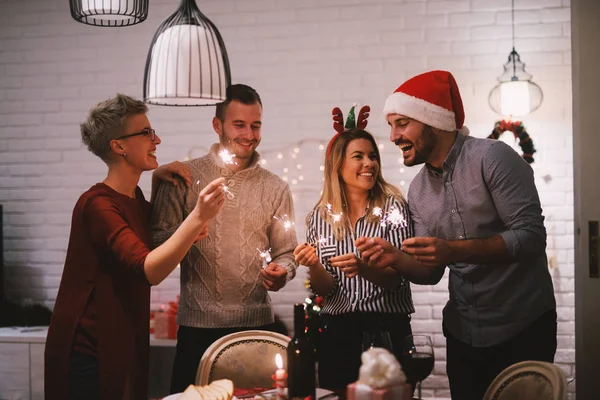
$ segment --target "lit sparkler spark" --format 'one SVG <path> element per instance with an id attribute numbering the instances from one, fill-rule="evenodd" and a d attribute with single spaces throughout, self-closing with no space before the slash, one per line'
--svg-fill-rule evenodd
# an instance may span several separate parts
<path id="1" fill-rule="evenodd" d="M 340 222 L 343 214 L 343 212 L 341 212 L 338 214 L 336 214 L 332 213 L 332 205 L 328 203 L 329 204 L 326 204 L 327 211 L 332 218 L 332 221 L 335 223 Z"/>
<path id="2" fill-rule="evenodd" d="M 231 200 L 235 198 L 234 194 L 229 190 L 228 186 L 224 185 L 222 185 L 223 190 L 227 198 Z M 195 190 L 197 194 L 199 194 L 201 190 L 200 189 L 200 180 L 197 180 L 195 184 Z"/>
<path id="3" fill-rule="evenodd" d="M 270 248 L 264 251 L 257 248 L 258 253 L 259 251 L 259 255 L 263 260 L 262 269 L 265 269 L 267 266 L 272 260 L 270 253 Z"/>
<path id="4" fill-rule="evenodd" d="M 218 154 L 221 159 L 225 165 L 230 164 L 237 164 L 234 160 L 234 155 L 230 153 L 227 149 L 222 149 Z"/>
<path id="5" fill-rule="evenodd" d="M 323 246 L 327 244 L 328 240 L 328 238 L 323 236 L 319 236 L 319 238 L 314 242 L 307 243 L 311 246 L 314 247 Z"/>
<path id="6" fill-rule="evenodd" d="M 389 222 L 393 225 L 397 225 L 401 226 L 406 224 L 405 218 L 404 217 L 401 212 L 398 208 L 393 207 L 388 214 L 387 218 Z"/>
<path id="7" fill-rule="evenodd" d="M 388 223 L 396 227 L 406 227 L 407 223 L 403 214 L 401 210 L 393 206 L 388 213 L 384 216 L 380 216 L 380 224 L 382 227 L 386 227 Z"/>
<path id="8" fill-rule="evenodd" d="M 231 200 L 235 198 L 234 194 L 229 190 L 228 186 L 224 185 L 222 187 L 224 192 L 229 200 Z"/>
<path id="9" fill-rule="evenodd" d="M 273 218 L 282 222 L 284 229 L 286 232 L 294 226 L 295 224 L 294 222 L 290 220 L 287 214 L 282 215 L 284 216 L 279 216 L 277 215 L 273 216 Z"/>
<path id="10" fill-rule="evenodd" d="M 340 222 L 343 214 L 341 211 L 339 214 L 334 214 L 332 213 L 330 214 L 334 223 Z"/>
<path id="11" fill-rule="evenodd" d="M 379 207 L 374 207 L 372 213 L 374 216 L 381 217 L 383 214 L 383 212 L 381 208 Z"/>

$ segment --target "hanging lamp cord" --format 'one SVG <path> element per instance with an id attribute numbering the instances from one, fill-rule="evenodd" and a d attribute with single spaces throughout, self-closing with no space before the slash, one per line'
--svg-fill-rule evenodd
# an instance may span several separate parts
<path id="1" fill-rule="evenodd" d="M 512 22 L 512 48 L 513 54 L 512 58 L 513 68 L 513 77 L 516 76 L 516 68 L 515 57 L 514 53 L 516 53 L 515 46 L 515 29 L 514 8 L 514 0 L 512 0 L 511 16 Z"/>

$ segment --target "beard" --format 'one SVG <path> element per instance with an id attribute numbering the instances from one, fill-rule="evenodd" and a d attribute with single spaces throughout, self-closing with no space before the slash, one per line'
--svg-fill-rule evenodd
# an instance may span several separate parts
<path id="1" fill-rule="evenodd" d="M 219 137 L 219 141 L 222 147 L 226 149 L 231 153 L 238 159 L 250 159 L 254 156 L 255 150 L 259 143 L 260 143 L 260 139 L 253 139 L 249 141 L 239 138 L 232 138 L 222 125 L 222 133 Z M 249 146 L 245 146 L 240 143 L 248 143 L 253 141 L 253 145 Z"/>
<path id="2" fill-rule="evenodd" d="M 433 130 L 430 126 L 424 125 L 418 140 L 413 144 L 413 148 L 414 156 L 410 159 L 404 159 L 404 165 L 409 166 L 419 165 L 427 162 L 433 152 L 437 143 L 437 138 Z"/>

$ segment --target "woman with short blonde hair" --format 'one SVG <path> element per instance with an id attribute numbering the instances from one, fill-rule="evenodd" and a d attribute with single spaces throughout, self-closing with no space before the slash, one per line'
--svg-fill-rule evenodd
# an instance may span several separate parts
<path id="1" fill-rule="evenodd" d="M 165 279 L 177 265 L 195 241 L 205 237 L 207 223 L 223 206 L 224 198 L 221 179 L 209 183 L 201 192 L 196 206 L 168 241 L 154 250 L 149 224 L 151 205 L 146 201 L 138 183 L 142 172 L 158 168 L 155 151 L 161 142 L 146 116 L 147 108 L 144 102 L 119 94 L 114 98 L 100 103 L 90 110 L 88 117 L 81 125 L 81 136 L 88 149 L 106 163 L 108 170 L 106 178 L 81 195 L 73 211 L 71 231 L 64 269 L 47 337 L 45 353 L 45 398 L 56 400 L 100 399 L 105 400 L 124 399 L 147 400 L 150 302 L 150 288 Z M 178 162 L 156 169 L 152 179 L 171 180 L 175 184 L 189 184 L 189 172 Z"/>

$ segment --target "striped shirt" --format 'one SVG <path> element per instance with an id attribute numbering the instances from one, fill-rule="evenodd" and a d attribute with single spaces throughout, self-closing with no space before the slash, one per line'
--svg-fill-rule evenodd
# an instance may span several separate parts
<path id="1" fill-rule="evenodd" d="M 371 222 L 367 221 L 368 212 L 373 212 L 367 209 L 364 215 L 357 220 L 354 231 L 347 228 L 345 238 L 339 242 L 334 236 L 332 226 L 322 218 L 317 208 L 309 214 L 309 224 L 307 228 L 307 241 L 317 244 L 317 255 L 321 263 L 334 280 L 334 286 L 330 293 L 325 296 L 325 305 L 320 312 L 324 314 L 337 315 L 353 312 L 371 312 L 411 314 L 414 310 L 409 281 L 404 279 L 397 289 L 391 290 L 382 288 L 359 275 L 349 278 L 337 268 L 330 265 L 328 260 L 332 257 L 352 253 L 360 257 L 359 252 L 356 248 L 354 242 L 359 236 L 384 238 L 397 248 L 401 248 L 402 240 L 412 236 L 412 222 L 410 218 L 408 207 L 405 202 L 400 203 L 396 198 L 389 196 L 382 211 L 384 215 L 394 210 L 399 210 L 401 223 L 397 224 L 388 223 L 384 226 L 378 222 Z"/>

